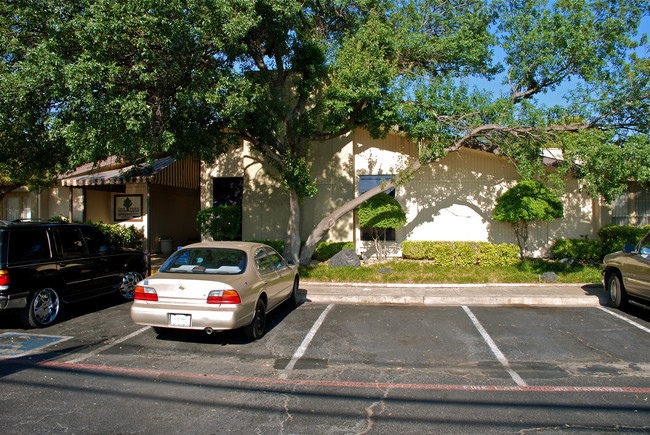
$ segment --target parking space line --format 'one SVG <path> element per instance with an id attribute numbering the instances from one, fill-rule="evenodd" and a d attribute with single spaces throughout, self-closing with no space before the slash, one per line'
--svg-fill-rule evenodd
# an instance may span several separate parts
<path id="1" fill-rule="evenodd" d="M 76 358 L 64 362 L 68 364 L 78 363 L 90 357 L 94 356 L 123 342 L 138 335 L 147 330 L 151 327 L 147 326 L 136 331 L 109 344 L 103 346 L 95 350 L 80 355 Z"/>
<path id="2" fill-rule="evenodd" d="M 488 345 L 498 360 L 507 371 L 511 377 L 518 385 L 523 387 L 527 386 L 526 382 L 513 370 L 511 368 L 508 361 L 476 317 L 467 306 L 462 306 L 463 309 L 472 321 L 474 325 Z"/>
<path id="3" fill-rule="evenodd" d="M 605 312 L 626 322 L 648 333 L 650 333 L 650 328 L 645 327 L 625 317 L 606 308 L 601 306 L 596 307 Z"/>
<path id="4" fill-rule="evenodd" d="M 291 359 L 287 365 L 284 369 L 284 372 L 280 374 L 280 378 L 285 379 L 287 378 L 287 373 L 292 370 L 297 362 L 304 354 L 307 348 L 314 337 L 316 333 L 323 323 L 329 311 L 333 308 L 334 304 L 329 304 L 325 309 L 320 315 L 308 333 L 303 340 L 301 344 L 295 352 Z"/>

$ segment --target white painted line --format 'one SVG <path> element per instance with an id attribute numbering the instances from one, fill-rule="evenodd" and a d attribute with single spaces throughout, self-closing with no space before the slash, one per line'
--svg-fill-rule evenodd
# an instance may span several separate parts
<path id="1" fill-rule="evenodd" d="M 607 313 L 611 314 L 611 315 L 620 319 L 646 332 L 650 333 L 650 328 L 645 327 L 625 317 L 606 308 L 601 306 L 597 307 Z"/>
<path id="2" fill-rule="evenodd" d="M 297 362 L 304 354 L 307 348 L 314 337 L 316 333 L 321 326 L 330 310 L 333 308 L 334 304 L 329 304 L 326 308 L 321 314 L 303 340 L 301 344 L 294 354 L 292 358 L 289 362 L 285 368 L 283 373 L 280 374 L 280 378 L 285 379 L 287 378 L 287 372 L 293 370 Z"/>
<path id="3" fill-rule="evenodd" d="M 76 358 L 66 361 L 67 364 L 76 363 L 84 360 L 88 358 L 96 355 L 121 343 L 142 333 L 151 328 L 148 326 L 146 326 L 132 333 L 113 342 L 90 352 L 82 354 Z"/>
<path id="4" fill-rule="evenodd" d="M 513 370 L 511 368 L 508 361 L 484 328 L 467 306 L 462 306 L 463 309 L 470 318 L 477 329 L 492 351 L 504 368 L 505 368 L 512 378 L 518 385 L 523 387 L 527 385 L 523 379 Z"/>

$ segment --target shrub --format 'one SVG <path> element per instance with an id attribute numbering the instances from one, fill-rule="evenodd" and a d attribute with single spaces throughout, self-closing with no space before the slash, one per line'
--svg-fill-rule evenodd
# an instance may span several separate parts
<path id="1" fill-rule="evenodd" d="M 598 261 L 602 259 L 603 248 L 600 241 L 591 239 L 559 239 L 554 241 L 551 250 L 553 257 L 558 259 L 565 258 L 572 258 L 580 260 L 591 260 Z"/>
<path id="2" fill-rule="evenodd" d="M 138 249 L 142 249 L 144 238 L 144 229 L 139 229 L 132 225 L 128 226 L 125 226 L 117 224 L 106 224 L 102 222 L 97 222 L 87 221 L 86 223 L 96 226 L 103 233 L 108 237 L 112 244 L 123 247 Z"/>
<path id="3" fill-rule="evenodd" d="M 439 266 L 469 266 L 477 264 L 484 266 L 503 266 L 517 264 L 519 261 L 519 249 L 516 245 L 506 244 L 497 245 L 486 242 L 447 242 L 425 241 L 404 241 L 402 244 L 402 254 L 404 259 L 429 260 Z"/>
<path id="4" fill-rule="evenodd" d="M 636 244 L 640 241 L 642 237 L 650 231 L 650 224 L 643 227 L 625 226 L 609 225 L 601 228 L 598 232 L 598 234 L 601 239 L 603 255 L 622 250 L 623 246 L 628 243 Z"/>
<path id="5" fill-rule="evenodd" d="M 242 211 L 241 206 L 215 206 L 198 211 L 196 219 L 198 231 L 202 234 L 209 234 L 215 240 L 241 240 L 241 229 Z"/>
<path id="6" fill-rule="evenodd" d="M 330 259 L 337 253 L 344 249 L 354 249 L 354 242 L 320 242 L 317 247 L 312 258 L 316 260 L 321 262 L 326 261 Z"/>

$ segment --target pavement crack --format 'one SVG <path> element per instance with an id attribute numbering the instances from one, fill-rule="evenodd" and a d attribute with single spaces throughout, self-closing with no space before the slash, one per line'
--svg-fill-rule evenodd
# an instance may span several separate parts
<path id="1" fill-rule="evenodd" d="M 367 434 L 371 432 L 374 426 L 374 422 L 375 408 L 379 406 L 379 411 L 377 414 L 383 413 L 386 409 L 385 399 L 386 399 L 389 393 L 390 389 L 383 390 L 383 395 L 381 399 L 372 403 L 372 404 L 365 409 L 366 415 L 365 425 L 365 429 L 364 429 L 356 434 L 360 435 Z"/>

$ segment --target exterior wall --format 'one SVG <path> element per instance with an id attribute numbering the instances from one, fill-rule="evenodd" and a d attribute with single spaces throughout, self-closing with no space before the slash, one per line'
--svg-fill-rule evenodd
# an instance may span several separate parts
<path id="1" fill-rule="evenodd" d="M 516 184 L 519 177 L 513 165 L 505 159 L 484 152 L 462 149 L 420 170 L 409 183 L 396 189 L 396 198 L 406 211 L 408 223 L 396 231 L 396 241 L 387 243 L 390 255 L 401 256 L 401 242 L 407 240 L 456 241 L 486 241 L 494 243 L 517 243 L 510 224 L 496 222 L 491 218 L 497 197 Z M 417 146 L 399 134 L 390 134 L 384 139 L 372 139 L 367 131 L 358 130 L 341 138 L 312 145 L 310 156 L 313 176 L 318 188 L 318 196 L 306 200 L 302 208 L 302 235 L 303 241 L 319 221 L 336 208 L 359 194 L 359 177 L 365 175 L 393 175 L 408 164 L 409 158 L 417 158 Z M 288 217 L 288 197 L 259 155 L 244 144 L 211 165 L 202 164 L 201 203 L 204 208 L 212 205 L 212 177 L 244 177 L 243 212 L 243 239 L 283 239 Z M 587 195 L 580 193 L 576 180 L 568 180 L 563 198 L 565 205 L 565 218 L 548 223 L 532 223 L 529 227 L 530 235 L 528 247 L 529 255 L 546 256 L 554 239 L 561 238 L 595 237 L 607 216 L 606 210 Z M 371 242 L 360 241 L 360 234 L 354 212 L 339 220 L 327 237 L 326 241 L 356 241 L 357 252 L 370 256 L 375 253 Z"/>
<path id="2" fill-rule="evenodd" d="M 213 178 L 222 177 L 244 177 L 244 192 L 242 204 L 242 239 L 247 240 L 278 240 L 284 238 L 289 214 L 289 197 L 279 183 L 273 169 L 261 163 L 264 158 L 245 144 L 220 157 L 214 164 L 202 164 L 201 175 L 201 207 L 206 208 L 212 206 L 213 187 Z M 301 230 L 301 238 L 306 239 L 314 225 L 341 204 L 354 197 L 353 180 L 353 164 L 351 135 L 330 141 L 313 143 L 311 149 L 312 173 L 319 192 L 315 198 L 307 199 L 302 207 L 303 224 Z M 352 240 L 353 234 L 352 220 L 341 219 L 329 233 L 329 240 Z"/>
<path id="3" fill-rule="evenodd" d="M 196 228 L 196 216 L 200 208 L 200 196 L 198 191 L 187 189 L 173 188 L 155 184 L 151 186 L 151 211 L 152 217 L 151 221 L 152 249 L 156 251 L 160 250 L 159 239 L 160 235 L 167 235 L 173 237 L 173 247 L 180 246 L 194 242 L 199 241 L 199 234 Z M 136 185 L 144 187 L 143 203 L 146 200 L 146 185 Z M 146 225 L 147 219 L 144 215 L 142 224 Z"/>

